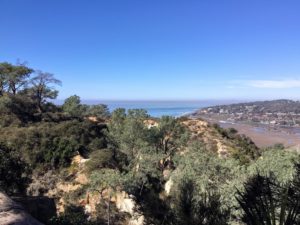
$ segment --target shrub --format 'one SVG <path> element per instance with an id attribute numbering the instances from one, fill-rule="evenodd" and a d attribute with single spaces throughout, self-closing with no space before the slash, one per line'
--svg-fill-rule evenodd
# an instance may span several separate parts
<path id="1" fill-rule="evenodd" d="M 0 189 L 5 192 L 9 194 L 24 194 L 29 180 L 26 176 L 26 164 L 18 158 L 14 156 L 13 155 L 11 150 L 7 148 L 4 144 L 0 143 Z"/>

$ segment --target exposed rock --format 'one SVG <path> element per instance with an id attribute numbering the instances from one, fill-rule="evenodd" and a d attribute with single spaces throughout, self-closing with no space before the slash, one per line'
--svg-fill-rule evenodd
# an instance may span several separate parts
<path id="1" fill-rule="evenodd" d="M 224 158 L 228 157 L 228 147 L 225 145 L 220 141 L 216 139 L 215 140 L 217 143 L 218 155 L 220 158 Z"/>
<path id="2" fill-rule="evenodd" d="M 76 165 L 77 164 L 79 168 L 80 169 L 82 169 L 83 168 L 85 163 L 90 160 L 83 157 L 79 154 L 75 156 L 74 156 L 71 163 L 72 165 Z"/>
<path id="3" fill-rule="evenodd" d="M 157 127 L 158 126 L 158 122 L 152 119 L 146 119 L 148 120 L 144 120 L 144 123 L 147 127 L 149 129 L 153 127 Z"/>
<path id="4" fill-rule="evenodd" d="M 56 216 L 56 207 L 54 199 L 42 196 L 33 197 L 29 197 L 28 196 L 24 197 L 11 197 L 12 200 L 22 205 L 27 212 L 35 218 L 42 222 L 47 224 L 50 220 L 52 218 Z"/>
<path id="5" fill-rule="evenodd" d="M 28 214 L 20 204 L 18 204 L 12 200 L 5 194 L 0 192 L 0 224 L 3 225 L 44 225 L 38 221 Z"/>
<path id="6" fill-rule="evenodd" d="M 138 216 L 137 218 L 134 218 L 128 221 L 128 225 L 143 225 L 144 223 L 144 216 L 140 216 L 142 215 Z"/>
<path id="7" fill-rule="evenodd" d="M 172 171 L 173 170 L 168 169 L 164 169 L 163 172 L 163 177 L 165 180 L 169 178 Z"/>
<path id="8" fill-rule="evenodd" d="M 206 149 L 211 150 L 217 153 L 219 157 L 224 158 L 228 157 L 230 154 L 227 144 L 226 140 L 225 140 L 212 129 L 209 123 L 209 122 L 199 119 L 189 119 L 181 123 L 183 123 L 183 124 L 190 130 L 192 135 L 192 139 L 196 139 L 200 140 L 206 145 Z"/>
<path id="9" fill-rule="evenodd" d="M 53 171 L 49 170 L 49 171 L 43 174 L 34 174 L 32 177 L 32 182 L 27 189 L 27 194 L 30 196 L 41 196 L 47 193 L 49 189 L 50 190 L 55 189 L 58 181 L 58 176 Z"/>
<path id="10" fill-rule="evenodd" d="M 166 195 L 168 196 L 170 194 L 172 186 L 173 186 L 173 181 L 171 177 L 165 184 L 165 189 L 164 187 Z"/>
<path id="11" fill-rule="evenodd" d="M 75 183 L 76 182 L 80 184 L 83 185 L 88 183 L 88 179 L 86 175 L 82 173 L 81 173 L 77 174 L 77 175 L 75 179 Z"/>
<path id="12" fill-rule="evenodd" d="M 129 220 L 128 225 L 143 225 L 144 223 L 144 216 L 137 212 L 136 213 L 135 207 L 136 209 L 136 203 L 134 199 L 125 192 L 123 191 L 116 194 L 116 205 L 118 209 L 122 212 L 125 212 L 130 214 L 131 215 L 131 219 Z"/>

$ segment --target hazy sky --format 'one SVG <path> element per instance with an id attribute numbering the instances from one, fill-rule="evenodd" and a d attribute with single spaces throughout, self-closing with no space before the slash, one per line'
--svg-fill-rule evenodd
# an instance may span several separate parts
<path id="1" fill-rule="evenodd" d="M 80 95 L 84 99 L 227 99 L 243 99 L 300 98 L 300 0 L 249 0 L 194 0 L 80 0 L 0 0 L 0 61 L 8 61 L 14 63 L 18 59 L 28 62 L 31 67 L 54 73 L 63 83 L 59 98 L 64 98 L 72 94 Z"/>

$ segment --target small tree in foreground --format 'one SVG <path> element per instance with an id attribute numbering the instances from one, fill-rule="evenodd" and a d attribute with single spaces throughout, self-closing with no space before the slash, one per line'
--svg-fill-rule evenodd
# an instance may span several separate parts
<path id="1" fill-rule="evenodd" d="M 300 164 L 296 164 L 296 173 L 294 179 L 286 184 L 282 185 L 273 177 L 275 176 L 266 177 L 259 175 L 259 174 L 250 179 L 245 185 L 245 192 L 238 191 L 237 200 L 243 211 L 242 221 L 248 225 L 291 225 L 300 224 Z"/>
<path id="2" fill-rule="evenodd" d="M 113 208 L 111 203 L 112 195 L 120 185 L 121 181 L 121 177 L 119 172 L 113 169 L 103 169 L 101 170 L 97 170 L 92 173 L 90 177 L 90 190 L 99 193 L 100 202 L 101 202 L 99 206 L 100 207 L 106 208 L 106 216 L 105 220 L 107 224 L 107 225 L 111 225 L 115 223 L 114 222 L 113 218 L 115 218 L 115 215 L 111 214 L 113 213 Z"/>
<path id="3" fill-rule="evenodd" d="M 227 225 L 229 220 L 230 211 L 222 209 L 219 195 L 215 193 L 197 193 L 195 183 L 191 180 L 183 180 L 183 182 L 179 188 L 179 195 L 175 203 L 175 220 L 172 224 L 177 225 Z"/>

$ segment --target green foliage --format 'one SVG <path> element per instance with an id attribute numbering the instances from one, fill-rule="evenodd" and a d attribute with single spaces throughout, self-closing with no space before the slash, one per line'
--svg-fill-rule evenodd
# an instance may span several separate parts
<path id="1" fill-rule="evenodd" d="M 85 116 L 90 116 L 98 118 L 105 119 L 109 118 L 110 114 L 109 110 L 107 106 L 108 105 L 101 104 L 97 104 L 99 105 L 91 105 L 85 106 L 86 109 L 84 113 Z"/>
<path id="2" fill-rule="evenodd" d="M 110 115 L 109 111 L 107 106 L 103 104 L 93 105 L 89 105 L 81 104 L 80 96 L 74 95 L 66 99 L 63 105 L 62 106 L 63 111 L 67 114 L 74 117 L 85 117 L 83 116 L 90 117 L 94 117 L 103 119 L 107 119 Z"/>
<path id="3" fill-rule="evenodd" d="M 90 176 L 90 184 L 91 190 L 95 190 L 99 192 L 101 192 L 106 189 L 110 188 L 116 190 L 116 188 L 121 187 L 122 183 L 122 178 L 120 173 L 119 172 L 119 171 L 112 169 L 101 169 L 103 170 L 98 170 L 93 172 Z"/>
<path id="4" fill-rule="evenodd" d="M 24 92 L 28 95 L 29 95 L 32 100 L 35 104 L 39 112 L 43 112 L 44 110 L 43 105 L 45 105 L 46 104 L 48 99 L 56 99 L 57 95 L 58 95 L 58 91 L 54 89 L 55 88 L 51 85 L 61 85 L 61 81 L 55 78 L 53 74 L 41 72 L 42 71 L 38 71 L 36 76 L 31 79 L 30 81 L 31 87 L 26 89 L 25 90 Z"/>
<path id="5" fill-rule="evenodd" d="M 244 135 L 241 135 L 236 132 L 238 131 L 233 128 L 225 129 L 221 127 L 217 124 L 213 124 L 214 129 L 224 138 L 229 140 L 233 143 L 234 143 L 233 151 L 231 153 L 232 157 L 238 160 L 243 164 L 248 164 L 252 161 L 256 159 L 260 156 L 260 150 L 250 138 Z"/>
<path id="6" fill-rule="evenodd" d="M 39 72 L 32 79 L 33 70 L 21 64 L 0 63 L 0 144 L 0 169 L 0 188 L 8 193 L 23 193 L 27 185 L 27 166 L 37 174 L 52 171 L 57 175 L 60 168 L 69 166 L 73 156 L 79 153 L 90 158 L 86 165 L 86 172 L 90 181 L 85 188 L 73 193 L 74 201 L 88 190 L 97 192 L 103 200 L 97 207 L 97 222 L 88 221 L 82 208 L 70 206 L 62 216 L 53 219 L 53 224 L 80 224 L 84 225 L 105 223 L 122 224 L 127 215 L 120 213 L 112 202 L 112 195 L 118 191 L 126 191 L 137 204 L 136 210 L 145 216 L 146 223 L 151 224 L 181 225 L 188 224 L 228 224 L 230 209 L 230 221 L 237 221 L 242 217 L 247 224 L 260 225 L 257 221 L 267 221 L 271 218 L 272 222 L 286 219 L 300 210 L 294 205 L 299 205 L 300 168 L 293 163 L 300 163 L 300 158 L 297 153 L 284 150 L 282 144 L 261 150 L 246 136 L 240 135 L 234 128 L 224 129 L 217 125 L 213 125 L 215 137 L 228 145 L 229 155 L 226 159 L 218 158 L 216 152 L 216 139 L 205 140 L 206 147 L 201 143 L 192 141 L 188 129 L 181 123 L 188 118 L 177 118 L 166 116 L 154 120 L 158 123 L 148 128 L 149 116 L 145 110 L 139 109 L 117 109 L 110 115 L 107 105 L 86 105 L 81 103 L 79 96 L 74 95 L 66 99 L 62 106 L 57 106 L 48 101 L 56 98 L 58 91 L 52 86 L 61 84 L 52 74 Z M 243 187 L 244 182 L 252 175 L 258 172 L 263 176 L 251 180 Z M 49 176 L 43 187 L 44 192 L 50 184 L 55 185 L 56 179 L 51 180 Z M 167 180 L 172 184 L 170 194 L 163 191 Z M 238 202 L 244 211 L 243 217 L 239 208 Z M 277 204 L 270 206 L 271 200 Z M 254 224 L 251 216 L 256 218 Z M 237 199 L 235 192 L 239 190 Z M 107 127 L 103 122 L 108 121 Z M 89 122 L 94 118 L 96 122 Z M 258 207 L 263 207 L 257 212 Z"/>
<path id="7" fill-rule="evenodd" d="M 224 159 L 219 158 L 214 154 L 207 151 L 204 146 L 198 143 L 191 146 L 186 154 L 182 157 L 178 156 L 175 158 L 175 162 L 176 170 L 181 172 L 174 174 L 176 176 L 176 180 L 180 181 L 184 177 L 188 179 L 194 180 L 200 191 L 204 191 L 208 189 L 217 191 L 222 185 L 226 184 L 227 180 L 231 180 L 235 175 L 232 169 L 230 164 Z"/>
<path id="8" fill-rule="evenodd" d="M 16 125 L 23 125 L 29 122 L 32 122 L 36 120 L 35 114 L 36 112 L 36 108 L 34 104 L 30 99 L 25 96 L 19 95 L 15 95 L 11 96 L 6 96 L 0 97 L 1 106 L 0 111 L 0 122 L 3 127 L 5 126 Z"/>
<path id="9" fill-rule="evenodd" d="M 0 63 L 0 96 L 1 96 L 5 93 L 16 95 L 18 91 L 26 85 L 28 81 L 27 79 L 33 71 L 30 67 L 29 69 L 25 64 L 22 64 L 18 63 L 17 65 L 13 65 L 7 62 L 2 62 L 4 63 Z"/>
<path id="10" fill-rule="evenodd" d="M 177 150 L 179 150 L 183 148 L 187 143 L 189 139 L 189 133 L 187 129 L 176 119 L 174 117 L 168 116 L 163 116 L 159 121 L 158 127 L 154 127 L 150 130 L 152 130 L 152 141 L 155 145 L 157 149 L 164 152 L 166 154 L 172 155 Z"/>
<path id="11" fill-rule="evenodd" d="M 253 175 L 257 173 L 258 171 L 261 175 L 265 176 L 269 176 L 273 173 L 277 179 L 280 183 L 285 183 L 289 181 L 293 178 L 295 171 L 294 163 L 296 163 L 300 162 L 300 157 L 298 153 L 279 149 L 271 149 L 263 152 L 261 157 L 255 162 L 249 166 L 249 173 Z"/>
<path id="12" fill-rule="evenodd" d="M 22 119 L 19 118 L 18 115 L 17 115 L 13 113 L 12 112 L 14 105 L 12 98 L 11 98 L 7 96 L 2 96 L 4 97 L 0 97 L 0 127 L 5 127 L 13 125 L 14 126 L 20 126 L 22 123 Z"/>
<path id="13" fill-rule="evenodd" d="M 224 225 L 228 224 L 229 218 L 229 211 L 222 209 L 221 205 L 220 198 L 217 194 L 213 194 L 209 193 L 199 194 L 196 190 L 194 182 L 191 180 L 182 180 L 180 185 L 178 194 L 176 198 L 173 203 L 175 206 L 175 221 L 171 224 L 178 225 L 213 225 L 217 224 Z"/>
<path id="14" fill-rule="evenodd" d="M 151 151 L 146 153 L 144 152 L 140 153 L 138 157 L 133 164 L 132 169 L 122 176 L 124 177 L 123 182 L 124 189 L 128 193 L 133 195 L 137 197 L 137 199 L 142 201 L 143 195 L 148 193 L 152 191 L 157 193 L 161 191 L 162 177 L 162 172 L 159 167 L 159 161 L 162 157 L 162 155 L 154 155 L 149 152 L 154 152 L 150 150 Z"/>
<path id="15" fill-rule="evenodd" d="M 214 193 L 218 193 L 223 207 L 230 209 L 233 216 L 238 216 L 240 212 L 236 210 L 237 206 L 237 202 L 235 198 L 235 192 L 237 187 L 242 189 L 243 182 L 248 178 L 246 167 L 241 165 L 237 160 L 231 159 L 222 159 L 217 157 L 217 155 L 207 150 L 203 144 L 197 142 L 192 144 L 184 155 L 174 157 L 176 170 L 170 175 L 170 179 L 173 181 L 174 185 L 171 191 L 171 195 L 175 195 L 180 189 L 180 182 L 185 179 L 193 181 L 194 185 L 195 191 L 200 194 L 206 193 L 208 190 Z"/>
<path id="16" fill-rule="evenodd" d="M 46 167 L 56 168 L 69 165 L 72 157 L 79 153 L 83 155 L 91 151 L 105 147 L 105 138 L 103 132 L 103 127 L 87 121 L 72 120 L 58 123 L 40 123 L 27 127 L 16 128 L 12 127 L 2 129 L 0 139 L 8 144 L 13 149 L 32 167 Z"/>
<path id="17" fill-rule="evenodd" d="M 110 224 L 115 225 L 122 225 L 126 224 L 126 217 L 128 217 L 127 213 L 121 212 L 118 210 L 115 204 L 110 204 L 109 212 Z M 107 204 L 103 201 L 100 202 L 100 203 L 96 205 L 96 210 L 95 215 L 96 213 L 96 218 L 94 219 L 99 225 L 108 224 L 107 221 L 108 216 L 107 213 Z"/>
<path id="18" fill-rule="evenodd" d="M 300 174 L 300 165 L 296 164 L 297 172 L 293 180 L 285 184 L 281 185 L 274 176 L 265 177 L 258 174 L 251 178 L 244 186 L 245 191 L 243 192 L 238 191 L 237 199 L 244 212 L 241 220 L 248 225 L 263 225 L 267 224 L 272 225 L 292 225 L 300 223 L 300 184 L 299 180 Z"/>
<path id="19" fill-rule="evenodd" d="M 116 165 L 117 163 L 115 159 L 114 151 L 110 149 L 101 149 L 99 150 L 93 151 L 89 156 L 90 160 L 86 163 L 86 171 L 87 173 L 91 173 L 92 171 L 97 170 L 104 168 L 116 168 Z"/>
<path id="20" fill-rule="evenodd" d="M 14 65 L 5 62 L 0 64 L 0 126 L 3 127 L 13 125 L 22 126 L 28 123 L 40 121 L 42 118 L 41 112 L 49 111 L 51 104 L 46 100 L 55 99 L 58 93 L 52 86 L 54 84 L 60 84 L 59 80 L 55 79 L 53 75 L 48 73 L 37 72 L 37 76 L 30 78 L 34 71 L 23 64 Z M 53 107 L 53 103 L 51 109 L 57 111 L 58 107 Z"/>
<path id="21" fill-rule="evenodd" d="M 147 135 L 148 130 L 145 125 L 144 121 L 148 116 L 145 110 L 138 110 L 140 109 L 132 110 L 128 110 L 127 115 L 124 109 L 117 109 L 112 113 L 112 117 L 110 122 L 108 125 L 109 135 L 111 142 L 117 147 L 124 153 L 125 153 L 130 160 L 133 160 L 138 154 L 139 150 L 148 145 L 147 140 L 148 136 Z"/>
<path id="22" fill-rule="evenodd" d="M 13 155 L 13 152 L 2 143 L 0 143 L 0 190 L 5 192 L 8 194 L 24 194 L 29 181 L 29 180 L 26 175 L 26 164 L 23 162 L 18 158 Z"/>
<path id="23" fill-rule="evenodd" d="M 260 153 L 259 149 L 250 138 L 244 135 L 237 135 L 234 140 L 234 143 L 238 146 L 237 151 L 233 152 L 232 156 L 236 159 L 240 161 L 242 164 L 246 164 L 253 160 L 257 159 L 260 155 Z"/>
<path id="24" fill-rule="evenodd" d="M 88 217 L 85 213 L 83 208 L 79 206 L 71 205 L 67 207 L 66 206 L 65 212 L 61 215 L 52 219 L 50 223 L 52 225 L 100 225 L 104 223 L 92 222 L 94 221 L 88 221 Z"/>
<path id="25" fill-rule="evenodd" d="M 75 95 L 71 96 L 65 100 L 63 105 L 62 106 L 63 111 L 68 114 L 75 117 L 79 117 L 83 115 L 84 109 L 82 105 L 81 106 L 81 101 L 79 96 Z"/>
<path id="26" fill-rule="evenodd" d="M 130 160 L 132 160 L 139 155 L 142 149 L 152 146 L 156 152 L 156 153 L 161 152 L 170 156 L 173 155 L 176 150 L 180 150 L 185 147 L 189 138 L 189 134 L 186 128 L 181 125 L 179 121 L 172 117 L 166 116 L 161 118 L 158 122 L 158 127 L 147 128 L 144 121 L 149 117 L 144 110 L 128 110 L 127 115 L 124 109 L 117 109 L 112 113 L 112 117 L 108 127 L 109 127 L 109 135 L 111 138 L 111 142 L 127 155 Z"/>

